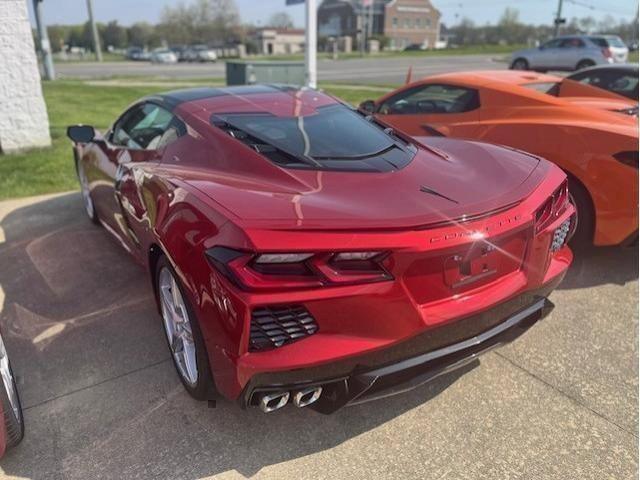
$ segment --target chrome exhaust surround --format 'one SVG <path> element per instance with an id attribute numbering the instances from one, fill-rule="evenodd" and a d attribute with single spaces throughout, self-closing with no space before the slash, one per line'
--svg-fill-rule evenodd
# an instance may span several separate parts
<path id="1" fill-rule="evenodd" d="M 290 393 L 286 391 L 282 391 L 263 395 L 260 400 L 260 406 L 261 410 L 265 413 L 269 413 L 279 409 L 285 406 L 289 402 Z"/>
<path id="2" fill-rule="evenodd" d="M 299 408 L 305 407 L 313 403 L 319 399 L 323 390 L 321 386 L 312 387 L 299 391 L 294 394 L 293 401 L 294 405 Z"/>

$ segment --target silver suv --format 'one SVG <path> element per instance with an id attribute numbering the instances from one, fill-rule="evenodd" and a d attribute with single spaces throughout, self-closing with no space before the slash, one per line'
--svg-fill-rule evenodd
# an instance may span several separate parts
<path id="1" fill-rule="evenodd" d="M 511 56 L 510 68 L 517 70 L 534 70 L 539 71 L 558 70 L 573 71 L 597 65 L 619 63 L 626 63 L 629 51 L 627 47 L 618 36 L 608 35 L 574 35 L 557 37 L 543 44 L 537 48 L 518 51 Z"/>

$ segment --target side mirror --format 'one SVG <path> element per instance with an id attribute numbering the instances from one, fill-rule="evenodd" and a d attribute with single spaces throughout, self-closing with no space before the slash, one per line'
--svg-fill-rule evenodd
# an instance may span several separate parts
<path id="1" fill-rule="evenodd" d="M 88 143 L 94 140 L 96 134 L 95 130 L 93 126 L 85 125 L 74 125 L 67 128 L 67 136 L 75 143 Z"/>
<path id="2" fill-rule="evenodd" d="M 376 105 L 374 101 L 372 100 L 366 100 L 359 105 L 359 110 L 364 113 L 368 115 L 371 115 L 375 113 L 376 109 Z"/>

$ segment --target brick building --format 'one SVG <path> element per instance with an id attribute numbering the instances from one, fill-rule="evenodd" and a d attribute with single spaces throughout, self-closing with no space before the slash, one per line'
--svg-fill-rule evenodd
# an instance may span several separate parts
<path id="1" fill-rule="evenodd" d="M 49 122 L 40 82 L 40 78 L 32 34 L 28 16 L 26 0 L 0 0 L 0 153 L 8 153 L 30 148 L 50 145 Z"/>
<path id="2" fill-rule="evenodd" d="M 369 28 L 371 35 L 383 35 L 389 38 L 389 49 L 401 50 L 410 45 L 420 45 L 426 48 L 434 48 L 439 38 L 440 32 L 440 13 L 432 4 L 430 0 L 374 0 L 372 11 L 367 8 L 363 9 L 361 0 L 324 0 L 318 10 L 318 30 L 320 36 L 330 37 L 351 36 L 357 42 L 360 31 Z M 371 28 L 367 26 L 368 22 L 367 18 L 372 19 Z"/>
<path id="3" fill-rule="evenodd" d="M 304 51 L 305 37 L 305 33 L 304 29 L 282 28 L 271 28 L 267 27 L 253 31 L 252 38 L 258 49 L 258 53 L 266 55 L 283 55 L 300 53 Z"/>

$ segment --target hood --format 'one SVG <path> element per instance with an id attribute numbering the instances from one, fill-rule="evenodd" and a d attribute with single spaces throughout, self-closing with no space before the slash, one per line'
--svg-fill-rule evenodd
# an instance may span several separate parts
<path id="1" fill-rule="evenodd" d="M 211 170 L 188 173 L 183 171 L 182 179 L 205 194 L 234 215 L 238 223 L 275 228 L 352 229 L 402 228 L 420 226 L 486 213 L 516 203 L 530 194 L 540 183 L 550 164 L 536 157 L 513 150 L 484 143 L 431 137 L 417 139 L 433 149 L 421 148 L 411 162 L 401 170 L 383 173 L 372 173 L 337 171 L 319 171 L 286 169 L 287 181 L 282 181 L 282 174 L 274 175 L 272 183 L 269 176 L 253 177 Z"/>

